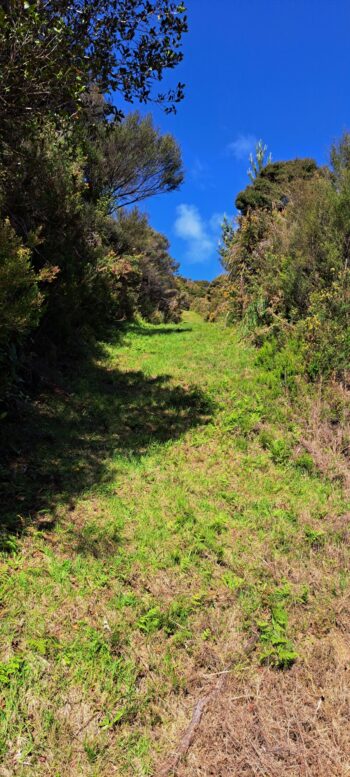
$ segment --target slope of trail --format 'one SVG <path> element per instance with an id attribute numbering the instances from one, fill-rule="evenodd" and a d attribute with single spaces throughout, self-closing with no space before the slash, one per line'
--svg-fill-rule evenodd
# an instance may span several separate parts
<path id="1" fill-rule="evenodd" d="M 188 314 L 180 326 L 130 326 L 119 342 L 106 344 L 59 390 L 43 393 L 31 409 L 26 442 L 12 467 L 14 474 L 5 499 L 7 553 L 2 556 L 2 644 L 0 670 L 1 777 L 92 777 L 164 775 L 219 777 L 344 776 L 350 774 L 348 666 L 350 671 L 347 507 L 339 485 L 322 478 L 299 443 L 302 422 L 294 416 L 282 379 L 258 364 L 257 353 L 232 330 Z"/>

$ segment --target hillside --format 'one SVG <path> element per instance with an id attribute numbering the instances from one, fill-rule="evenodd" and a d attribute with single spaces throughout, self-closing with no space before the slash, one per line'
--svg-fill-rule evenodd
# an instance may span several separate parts
<path id="1" fill-rule="evenodd" d="M 28 407 L 20 448 L 10 462 L 11 477 L 3 501 L 7 517 L 2 564 L 2 633 L 6 648 L 0 665 L 2 754 L 0 774 L 32 777 L 136 775 L 221 775 L 309 775 L 345 776 L 349 749 L 347 678 L 350 657 L 345 635 L 349 625 L 347 503 L 340 482 L 323 476 L 300 444 L 306 429 L 303 416 L 294 411 L 283 383 L 257 363 L 256 351 L 240 338 L 238 330 L 204 322 L 191 311 L 180 325 L 127 325 L 117 341 L 99 344 L 94 357 L 58 386 L 47 386 Z M 305 418 L 310 394 L 302 399 Z"/>

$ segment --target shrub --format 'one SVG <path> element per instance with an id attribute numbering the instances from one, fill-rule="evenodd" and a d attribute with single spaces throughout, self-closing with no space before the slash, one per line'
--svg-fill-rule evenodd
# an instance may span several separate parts
<path id="1" fill-rule="evenodd" d="M 224 226 L 222 256 L 229 273 L 231 315 L 243 321 L 245 331 L 261 349 L 261 360 L 270 362 L 270 367 L 291 388 L 298 373 L 305 373 L 312 379 L 322 375 L 345 378 L 350 360 L 350 284 L 349 255 L 350 227 L 350 135 L 346 134 L 332 152 L 332 168 L 317 169 L 312 160 L 295 160 L 291 162 L 269 164 L 261 170 L 253 183 L 237 198 L 237 205 L 241 210 L 237 231 Z M 267 191 L 271 199 L 264 198 Z"/>
<path id="2" fill-rule="evenodd" d="M 31 262 L 31 252 L 29 248 L 25 248 L 21 240 L 15 233 L 9 222 L 5 221 L 0 224 L 0 362 L 2 378 L 0 384 L 0 398 L 2 397 L 11 377 L 13 377 L 16 368 L 18 348 L 30 330 L 38 324 L 43 297 L 38 288 L 38 278 L 33 269 Z"/>
<path id="3" fill-rule="evenodd" d="M 0 224 L 0 346 L 1 350 L 10 342 L 16 342 L 32 327 L 37 323 L 42 299 L 38 286 L 38 279 L 31 264 L 31 252 L 29 248 L 25 248 L 21 240 L 15 233 L 9 222 L 6 221 Z"/>
<path id="4" fill-rule="evenodd" d="M 302 323 L 300 330 L 306 345 L 306 356 L 308 367 L 308 372 L 311 378 L 315 378 L 321 375 L 329 376 L 333 374 L 341 378 L 349 371 L 350 361 L 350 275 L 347 271 L 342 279 L 332 284 L 330 288 L 316 293 L 312 297 L 308 316 Z"/>

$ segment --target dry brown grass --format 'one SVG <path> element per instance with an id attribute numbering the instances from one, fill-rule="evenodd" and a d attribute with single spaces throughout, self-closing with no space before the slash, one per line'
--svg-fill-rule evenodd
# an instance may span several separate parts
<path id="1" fill-rule="evenodd" d="M 242 645 L 242 636 L 237 629 L 237 612 L 226 610 L 227 628 L 224 633 L 217 622 L 215 651 L 211 654 L 209 646 L 203 645 L 202 654 L 194 656 L 191 675 L 187 679 L 188 697 L 181 707 L 168 711 L 173 725 L 168 727 L 168 742 L 160 748 L 168 753 L 159 760 L 153 773 L 154 777 L 350 777 L 350 596 L 348 591 L 334 598 L 331 594 L 332 581 L 327 563 L 333 571 L 347 569 L 346 552 L 344 546 L 329 544 L 327 557 L 312 551 L 306 564 L 296 561 L 292 567 L 284 566 L 284 572 L 290 581 L 308 580 L 312 602 L 303 615 L 297 607 L 291 617 L 299 659 L 290 670 L 280 671 L 259 664 L 254 641 Z M 348 516 L 344 515 L 342 519 L 329 516 L 326 521 L 336 529 L 348 527 Z M 283 569 L 277 564 L 275 571 L 277 579 L 281 577 Z"/>
<path id="2" fill-rule="evenodd" d="M 350 773 L 350 691 L 349 687 L 350 649 L 348 634 L 341 634 L 340 629 L 319 640 L 311 642 L 303 663 L 296 665 L 288 672 L 276 672 L 266 667 L 254 672 L 247 670 L 238 677 L 228 672 L 225 686 L 217 693 L 213 692 L 188 750 L 174 771 L 163 772 L 161 767 L 154 773 L 187 777 L 347 777 Z"/>
<path id="3" fill-rule="evenodd" d="M 324 393 L 321 383 L 317 394 L 313 395 L 312 400 L 309 405 L 305 421 L 305 434 L 302 440 L 302 446 L 312 457 L 317 468 L 321 473 L 334 480 L 339 480 L 342 484 L 347 495 L 350 494 L 350 469 L 349 465 L 350 453 L 350 389 L 335 381 L 328 385 Z"/>

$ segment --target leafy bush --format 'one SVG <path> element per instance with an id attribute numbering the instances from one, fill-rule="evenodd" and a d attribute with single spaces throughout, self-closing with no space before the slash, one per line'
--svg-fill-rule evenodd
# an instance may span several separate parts
<path id="1" fill-rule="evenodd" d="M 237 209 L 241 211 L 243 215 L 247 215 L 249 210 L 258 209 L 267 209 L 271 210 L 277 207 L 283 208 L 285 203 L 288 199 L 290 192 L 290 186 L 295 179 L 308 179 L 313 177 L 317 168 L 316 163 L 311 159 L 295 159 L 295 160 L 276 162 L 270 162 L 262 168 L 251 185 L 237 195 L 235 204 Z"/>
<path id="2" fill-rule="evenodd" d="M 84 342 L 94 336 L 103 336 L 107 328 L 121 321 L 130 320 L 138 313 L 151 320 L 155 313 L 166 321 L 178 321 L 185 301 L 176 280 L 177 263 L 169 256 L 167 239 L 151 228 L 146 217 L 137 210 L 126 212 L 115 208 L 113 191 L 105 192 L 101 181 L 106 174 L 106 163 L 110 161 L 110 186 L 123 186 L 117 170 L 112 164 L 110 146 L 101 144 L 101 133 L 107 133 L 106 127 L 99 129 L 99 146 L 94 145 L 97 130 L 92 123 L 75 130 L 67 120 L 63 132 L 51 121 L 33 128 L 32 137 L 23 139 L 20 159 L 10 154 L 0 163 L 0 211 L 5 217 L 1 246 L 2 286 L 0 349 L 4 355 L 11 354 L 13 377 L 18 366 L 17 344 L 25 348 L 24 332 L 34 329 L 31 350 L 45 359 L 57 360 L 65 349 L 79 349 Z M 134 183 L 142 180 L 141 190 L 134 193 L 141 198 L 148 192 L 177 186 L 180 161 L 177 145 L 158 133 L 148 121 L 146 129 L 151 133 L 152 158 L 150 162 L 148 148 L 135 150 L 135 140 L 130 135 L 134 123 L 126 121 L 121 130 L 125 148 L 130 141 L 128 171 Z M 19 235 L 13 234 L 6 214 L 11 214 L 11 223 L 16 224 Z M 143 138 L 142 121 L 136 120 Z M 10 250 L 9 256 L 2 258 L 3 253 Z M 98 181 L 95 186 L 92 168 Z M 110 155 L 103 159 L 103 150 Z"/>
<path id="3" fill-rule="evenodd" d="M 184 6 L 163 0 L 122 3 L 123 9 L 100 0 L 93 4 L 57 1 L 49 3 L 5 3 L 0 11 L 0 92 L 4 108 L 1 121 L 0 202 L 0 360 L 7 368 L 6 386 L 17 375 L 21 358 L 57 361 L 67 349 L 79 349 L 85 340 L 105 333 L 107 327 L 141 312 L 145 316 L 161 315 L 164 320 L 178 320 L 182 306 L 181 294 L 175 279 L 176 265 L 168 254 L 167 240 L 152 229 L 145 218 L 128 216 L 128 231 L 117 214 L 122 204 L 140 201 L 151 195 L 174 190 L 183 179 L 180 147 L 170 134 L 161 134 L 150 118 L 134 113 L 126 117 L 111 102 L 112 96 L 131 102 L 136 97 L 144 103 L 156 98 L 168 112 L 183 98 L 183 83 L 165 92 L 152 92 L 166 70 L 175 68 L 182 60 L 181 38 L 188 28 Z M 28 349 L 26 334 L 33 332 Z"/>
<path id="4" fill-rule="evenodd" d="M 38 286 L 38 278 L 33 269 L 31 262 L 31 251 L 23 245 L 22 241 L 15 233 L 9 222 L 5 221 L 0 224 L 0 364 L 1 368 L 0 397 L 2 397 L 16 366 L 17 350 L 30 330 L 38 324 L 43 298 Z"/>
<path id="5" fill-rule="evenodd" d="M 307 318 L 302 323 L 300 330 L 306 345 L 306 356 L 308 364 L 308 371 L 312 379 L 321 375 L 329 376 L 333 374 L 340 377 L 348 372 L 350 361 L 350 273 L 346 272 L 337 282 L 332 283 L 330 288 L 313 294 Z"/>
<path id="6" fill-rule="evenodd" d="M 269 164 L 259 171 L 252 185 L 239 195 L 236 202 L 241 212 L 237 220 L 238 229 L 223 227 L 222 261 L 229 272 L 231 315 L 242 322 L 245 330 L 261 349 L 260 356 L 291 388 L 298 374 L 305 373 L 313 379 L 321 375 L 344 378 L 349 368 L 350 358 L 349 294 L 350 278 L 348 251 L 350 235 L 350 135 L 346 134 L 332 150 L 332 167 L 317 170 L 311 159 Z"/>
<path id="7" fill-rule="evenodd" d="M 5 221 L 0 226 L 0 347 L 1 351 L 10 343 L 16 342 L 32 327 L 37 323 L 42 300 L 42 296 L 38 289 L 38 278 L 33 269 L 31 262 L 31 252 L 29 248 L 24 247 L 20 238 L 16 235 L 9 222 Z"/>

